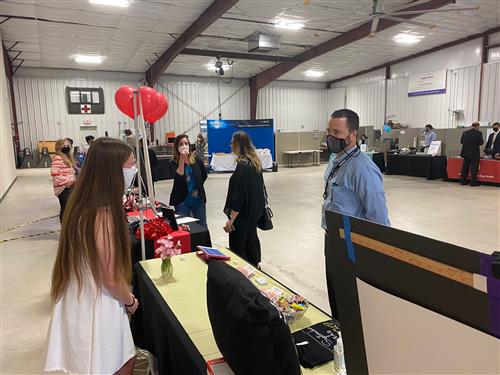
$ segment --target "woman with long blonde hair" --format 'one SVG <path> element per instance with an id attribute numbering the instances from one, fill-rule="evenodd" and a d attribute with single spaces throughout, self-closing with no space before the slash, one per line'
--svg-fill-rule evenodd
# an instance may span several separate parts
<path id="1" fill-rule="evenodd" d="M 131 147 L 121 141 L 110 138 L 100 138 L 95 141 L 89 151 L 79 179 L 69 200 L 67 208 L 73 214 L 64 216 L 57 255 L 53 270 L 51 292 L 54 308 L 48 335 L 48 349 L 44 371 L 59 371 L 82 374 L 133 374 L 135 349 L 129 325 L 128 314 L 133 314 L 138 306 L 138 300 L 130 293 L 131 269 L 130 237 L 122 202 L 125 169 L 133 168 L 135 160 Z"/>
<path id="2" fill-rule="evenodd" d="M 60 222 L 62 223 L 63 218 L 66 206 L 74 184 L 76 180 L 74 167 L 75 165 L 71 152 L 71 147 L 69 139 L 60 139 L 56 141 L 55 148 L 56 153 L 51 164 L 51 175 L 53 179 L 53 183 L 54 195 L 59 199 L 60 207 Z"/>
<path id="3" fill-rule="evenodd" d="M 232 151 L 237 157 L 237 165 L 235 171 L 230 179 L 224 212 L 228 217 L 224 230 L 229 234 L 229 245 L 230 249 L 257 267 L 261 260 L 261 250 L 260 243 L 257 233 L 257 223 L 264 213 L 265 206 L 264 183 L 262 172 L 262 165 L 250 137 L 246 132 L 239 131 L 233 134 L 231 145 Z"/>

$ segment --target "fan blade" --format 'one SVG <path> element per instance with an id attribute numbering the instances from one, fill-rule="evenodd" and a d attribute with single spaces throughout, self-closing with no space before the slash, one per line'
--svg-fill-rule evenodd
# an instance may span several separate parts
<path id="1" fill-rule="evenodd" d="M 375 17 L 372 22 L 370 31 L 369 36 L 370 37 L 374 37 L 376 34 L 380 17 Z"/>
<path id="2" fill-rule="evenodd" d="M 389 13 L 390 15 L 395 16 L 409 15 L 422 14 L 430 13 L 447 12 L 460 11 L 479 10 L 481 6 L 477 6 L 473 7 L 460 8 L 444 9 L 435 9 L 431 10 L 413 11 L 403 11 L 395 13 Z"/>
<path id="3" fill-rule="evenodd" d="M 384 13 L 387 14 L 408 8 L 418 5 L 420 5 L 428 2 L 431 0 L 418 0 L 416 1 L 411 2 L 389 9 L 385 10 Z"/>
<path id="4" fill-rule="evenodd" d="M 412 24 L 417 26 L 421 26 L 431 28 L 435 28 L 438 26 L 436 25 L 427 23 L 416 21 L 412 19 L 408 19 L 390 16 L 391 15 L 384 15 L 383 18 L 402 23 L 407 23 Z"/>

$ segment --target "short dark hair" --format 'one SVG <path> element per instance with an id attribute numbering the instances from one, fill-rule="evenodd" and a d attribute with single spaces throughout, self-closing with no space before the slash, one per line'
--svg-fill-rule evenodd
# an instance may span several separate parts
<path id="1" fill-rule="evenodd" d="M 132 135 L 132 131 L 129 129 L 125 129 L 124 132 L 125 135 L 128 136 Z"/>
<path id="2" fill-rule="evenodd" d="M 500 123 L 498 122 L 496 122 L 492 124 L 492 127 L 496 125 L 500 126 Z"/>
<path id="3" fill-rule="evenodd" d="M 72 146 L 74 142 L 73 141 L 72 139 L 67 137 L 67 138 L 64 139 L 68 141 L 69 141 L 71 145 Z"/>
<path id="4" fill-rule="evenodd" d="M 95 139 L 95 137 L 91 135 L 89 135 L 85 137 L 85 139 L 87 143 L 87 144 L 91 141 Z"/>
<path id="5" fill-rule="evenodd" d="M 476 121 L 472 123 L 472 127 L 479 127 L 480 125 L 480 123 Z"/>
<path id="6" fill-rule="evenodd" d="M 426 128 L 433 129 L 433 126 L 430 124 L 425 125 Z"/>
<path id="7" fill-rule="evenodd" d="M 331 116 L 333 118 L 345 118 L 347 123 L 348 128 L 351 132 L 359 129 L 359 117 L 357 113 L 349 109 L 341 109 L 333 112 Z"/>

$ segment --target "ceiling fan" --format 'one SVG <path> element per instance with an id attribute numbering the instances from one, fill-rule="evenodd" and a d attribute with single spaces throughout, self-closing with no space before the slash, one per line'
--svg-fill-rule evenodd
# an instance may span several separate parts
<path id="1" fill-rule="evenodd" d="M 385 19 L 412 24 L 418 26 L 433 28 L 437 27 L 437 25 L 427 23 L 405 18 L 401 18 L 401 16 L 412 15 L 418 15 L 430 13 L 437 13 L 461 11 L 474 10 L 479 10 L 479 5 L 472 7 L 455 7 L 448 9 L 434 9 L 407 11 L 405 9 L 428 2 L 430 0 L 416 0 L 387 10 L 383 9 L 383 0 L 373 0 L 373 10 L 371 14 L 369 14 L 368 19 L 372 21 L 369 37 L 372 37 L 376 35 L 378 26 L 380 19 Z M 367 20 L 365 19 L 358 22 L 364 22 Z"/>

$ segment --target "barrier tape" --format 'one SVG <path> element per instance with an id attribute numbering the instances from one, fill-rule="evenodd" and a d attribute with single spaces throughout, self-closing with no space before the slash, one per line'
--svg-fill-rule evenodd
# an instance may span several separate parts
<path id="1" fill-rule="evenodd" d="M 48 217 L 32 220 L 29 221 L 4 230 L 0 231 L 0 234 L 3 234 L 9 231 L 22 227 L 35 223 L 50 219 L 54 218 L 59 217 L 59 215 L 56 215 Z"/>
<path id="2" fill-rule="evenodd" d="M 19 237 L 15 238 L 12 238 L 4 240 L 0 240 L 0 244 L 16 240 L 29 238 L 41 236 L 49 234 L 58 233 L 62 230 L 59 229 L 57 230 L 55 230 L 42 233 L 33 234 Z"/>

